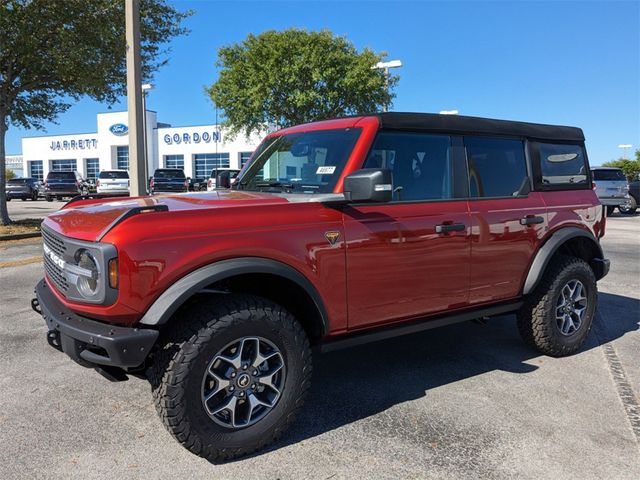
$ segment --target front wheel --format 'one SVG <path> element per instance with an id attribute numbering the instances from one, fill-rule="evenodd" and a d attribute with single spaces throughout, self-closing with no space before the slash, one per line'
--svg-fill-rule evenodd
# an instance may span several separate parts
<path id="1" fill-rule="evenodd" d="M 524 305 L 518 313 L 518 328 L 524 341 L 546 355 L 557 357 L 569 355 L 577 352 L 587 338 L 595 314 L 597 299 L 597 289 L 595 276 L 589 265 L 583 260 L 575 257 L 555 256 L 539 284 L 525 300 Z"/>
<path id="2" fill-rule="evenodd" d="M 262 448 L 272 442 L 286 430 L 303 404 L 309 386 L 312 367 L 309 342 L 301 326 L 290 313 L 280 306 L 262 298 L 244 295 L 227 295 L 188 307 L 173 318 L 175 328 L 168 334 L 166 344 L 157 354 L 149 374 L 156 408 L 167 429 L 181 444 L 192 452 L 214 462 L 237 458 Z"/>

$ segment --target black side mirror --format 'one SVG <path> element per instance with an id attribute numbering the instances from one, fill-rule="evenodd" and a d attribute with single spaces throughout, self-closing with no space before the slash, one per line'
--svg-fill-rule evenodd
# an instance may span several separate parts
<path id="1" fill-rule="evenodd" d="M 361 169 L 345 177 L 344 182 L 344 195 L 346 200 L 350 202 L 388 202 L 392 200 L 393 189 L 392 174 L 391 170 L 385 169 Z"/>

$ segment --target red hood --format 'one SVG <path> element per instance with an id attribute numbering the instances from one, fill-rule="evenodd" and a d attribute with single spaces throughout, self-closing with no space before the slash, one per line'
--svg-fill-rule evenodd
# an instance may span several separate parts
<path id="1" fill-rule="evenodd" d="M 243 192 L 228 190 L 203 193 L 195 193 L 168 195 L 161 195 L 150 197 L 121 198 L 107 201 L 103 199 L 80 201 L 48 216 L 43 222 L 46 226 L 63 235 L 83 240 L 94 241 L 119 217 L 132 208 L 159 205 L 166 205 L 169 211 L 203 210 L 234 206 L 244 206 L 288 203 L 285 197 L 267 193 L 249 192 Z"/>

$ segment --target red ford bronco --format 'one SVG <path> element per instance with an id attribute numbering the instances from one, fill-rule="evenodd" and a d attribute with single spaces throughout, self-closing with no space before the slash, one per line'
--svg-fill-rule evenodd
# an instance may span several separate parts
<path id="1" fill-rule="evenodd" d="M 136 372 L 148 374 L 159 416 L 174 437 L 189 450 L 212 461 L 231 459 L 264 447 L 286 430 L 302 405 L 311 379 L 311 346 L 322 351 L 493 315 L 515 312 L 522 339 L 545 355 L 560 356 L 577 352 L 589 333 L 597 302 L 596 282 L 610 270 L 599 243 L 605 229 L 605 214 L 593 190 L 582 130 L 576 128 L 467 117 L 403 113 L 386 113 L 305 124 L 272 133 L 263 141 L 230 190 L 123 199 L 78 197 L 42 223 L 46 277 L 38 283 L 32 306 L 46 321 L 49 343 L 78 362 L 116 381 Z"/>

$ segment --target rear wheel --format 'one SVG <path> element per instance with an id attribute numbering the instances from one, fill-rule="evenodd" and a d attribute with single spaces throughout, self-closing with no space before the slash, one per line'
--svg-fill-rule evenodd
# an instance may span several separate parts
<path id="1" fill-rule="evenodd" d="M 221 461 L 239 457 L 260 449 L 272 442 L 286 430 L 303 404 L 309 386 L 312 367 L 309 342 L 302 328 L 292 315 L 280 306 L 262 298 L 243 295 L 228 295 L 192 306 L 177 314 L 174 320 L 176 328 L 168 333 L 167 343 L 157 354 L 149 375 L 152 386 L 156 408 L 166 427 L 181 444 L 192 452 L 211 461 Z"/>
<path id="2" fill-rule="evenodd" d="M 518 327 L 521 335 L 525 342 L 547 355 L 559 357 L 572 354 L 579 350 L 589 333 L 595 312 L 597 300 L 597 288 L 594 273 L 585 261 L 576 257 L 556 256 L 552 260 L 540 283 L 528 297 L 518 314 Z"/>
<path id="3" fill-rule="evenodd" d="M 32 201 L 37 201 L 38 197 L 38 193 L 37 191 L 33 191 L 31 197 Z"/>
<path id="4" fill-rule="evenodd" d="M 48 195 L 45 197 L 47 202 L 51 202 L 53 201 L 53 197 Z"/>
<path id="5" fill-rule="evenodd" d="M 606 212 L 607 216 L 609 216 L 613 214 L 615 210 L 616 207 L 614 206 L 606 206 Z"/>
<path id="6" fill-rule="evenodd" d="M 624 206 L 620 206 L 619 209 L 620 212 L 628 215 L 635 214 L 638 206 L 637 203 L 636 199 L 632 196 L 630 196 L 630 200 L 628 204 Z"/>
<path id="7" fill-rule="evenodd" d="M 25 197 L 21 197 L 21 201 L 25 201 L 28 199 Z"/>

